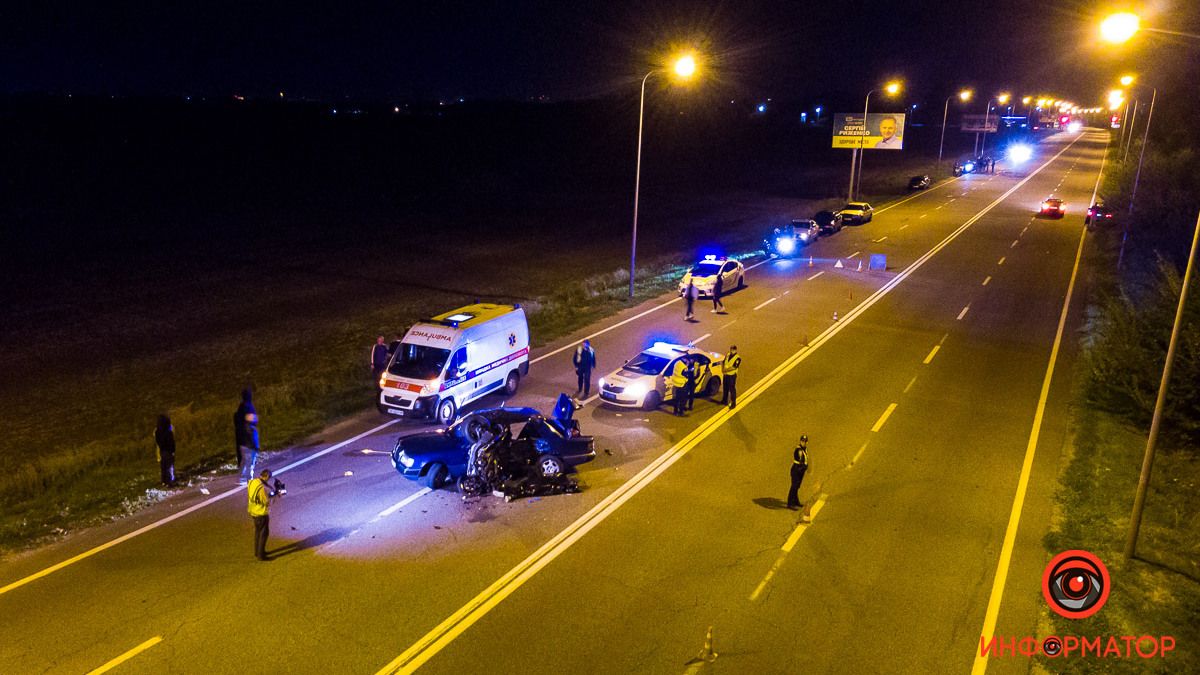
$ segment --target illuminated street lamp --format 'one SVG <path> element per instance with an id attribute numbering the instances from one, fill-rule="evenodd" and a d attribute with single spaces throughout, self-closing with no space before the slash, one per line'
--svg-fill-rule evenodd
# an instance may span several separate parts
<path id="1" fill-rule="evenodd" d="M 1133 37 L 1140 27 L 1140 18 L 1135 14 L 1127 12 L 1119 12 L 1109 16 L 1102 21 L 1100 27 L 1100 32 L 1103 39 L 1114 44 L 1124 43 Z"/>
<path id="2" fill-rule="evenodd" d="M 985 117 L 983 125 L 982 140 L 977 154 L 982 155 L 986 147 L 986 141 L 988 118 L 993 102 L 1003 105 L 1007 103 L 1010 98 L 1010 94 L 1006 93 L 1002 93 L 997 96 L 989 100 L 985 109 Z"/>
<path id="3" fill-rule="evenodd" d="M 852 148 L 852 161 L 848 194 L 848 200 L 853 201 L 856 190 L 856 166 L 857 170 L 858 184 L 861 184 L 862 158 L 865 154 L 863 147 L 863 139 L 861 135 L 858 148 Z M 902 84 L 898 81 L 889 81 L 881 90 L 890 96 L 895 96 L 902 89 Z M 874 89 L 869 91 L 865 98 L 863 119 L 864 133 L 866 129 L 870 96 L 881 89 Z"/>
<path id="4" fill-rule="evenodd" d="M 1135 80 L 1135 76 L 1131 75 L 1125 75 L 1119 78 L 1120 84 L 1125 87 L 1129 87 Z"/>
<path id="5" fill-rule="evenodd" d="M 948 113 L 948 103 L 956 96 L 964 103 L 968 102 L 974 93 L 968 89 L 963 89 L 956 94 L 949 97 L 945 100 L 943 122 L 941 132 L 941 139 L 939 143 L 939 148 L 938 163 L 941 163 L 943 155 L 944 139 Z"/>
<path id="6" fill-rule="evenodd" d="M 650 76 L 659 73 L 666 72 L 666 68 L 657 68 L 648 72 L 642 80 L 639 110 L 639 118 L 634 202 L 631 247 L 631 261 L 629 273 L 629 298 L 633 299 L 635 290 L 636 256 L 640 182 L 640 174 L 644 120 L 644 111 L 646 84 Z M 694 55 L 685 54 L 676 58 L 672 65 L 671 70 L 676 78 L 684 80 L 691 78 L 695 74 L 697 67 Z"/>

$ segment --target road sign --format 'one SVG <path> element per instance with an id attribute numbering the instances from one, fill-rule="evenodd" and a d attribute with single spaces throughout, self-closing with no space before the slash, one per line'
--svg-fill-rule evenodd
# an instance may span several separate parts
<path id="1" fill-rule="evenodd" d="M 861 114 L 841 113 L 834 115 L 832 148 L 855 148 L 889 150 L 902 150 L 903 140 L 905 126 L 905 113 L 869 113 L 865 125 Z"/>
<path id="2" fill-rule="evenodd" d="M 999 115 L 986 115 L 987 123 L 985 127 L 985 115 L 981 114 L 964 114 L 961 118 L 961 131 L 966 132 L 983 132 L 992 133 L 997 131 Z"/>

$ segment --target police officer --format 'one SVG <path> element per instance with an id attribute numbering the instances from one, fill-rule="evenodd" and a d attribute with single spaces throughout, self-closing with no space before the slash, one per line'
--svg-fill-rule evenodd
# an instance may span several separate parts
<path id="1" fill-rule="evenodd" d="M 687 358 L 681 358 L 675 362 L 670 378 L 670 382 L 672 387 L 673 405 L 673 411 L 676 416 L 683 416 L 687 398 L 686 389 L 688 378 L 686 373 L 687 367 L 686 362 Z"/>
<path id="2" fill-rule="evenodd" d="M 737 397 L 737 376 L 741 363 L 741 358 L 737 351 L 736 345 L 731 345 L 727 354 L 724 360 L 723 369 L 723 387 L 722 404 L 727 405 L 731 408 L 736 407 Z"/>
<path id="3" fill-rule="evenodd" d="M 790 469 L 791 483 L 787 500 L 787 507 L 792 510 L 799 510 L 802 506 L 798 496 L 798 492 L 808 467 L 808 459 L 807 446 L 808 440 L 807 435 L 802 435 L 793 452 L 792 464 Z"/>
<path id="4" fill-rule="evenodd" d="M 268 560 L 266 553 L 266 544 L 269 533 L 269 511 L 271 498 L 276 494 L 269 484 L 272 474 L 269 469 L 263 469 L 259 476 L 248 483 L 248 511 L 254 523 L 254 545 L 255 557 L 262 562 Z"/>
<path id="5" fill-rule="evenodd" d="M 590 340 L 585 339 L 575 352 L 573 356 L 573 362 L 577 376 L 577 387 L 576 396 L 582 392 L 584 398 L 588 398 L 590 394 L 590 387 L 591 373 L 597 363 L 594 349 L 590 346 Z"/>
<path id="6" fill-rule="evenodd" d="M 696 362 L 692 359 L 688 359 L 688 364 L 684 373 L 686 380 L 685 386 L 686 410 L 691 411 L 694 406 L 694 398 L 699 374 Z"/>

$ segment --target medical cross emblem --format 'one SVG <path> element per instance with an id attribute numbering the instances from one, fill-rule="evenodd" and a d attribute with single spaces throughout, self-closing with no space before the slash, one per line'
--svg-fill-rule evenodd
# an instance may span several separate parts
<path id="1" fill-rule="evenodd" d="M 517 338 L 515 334 L 516 333 L 511 333 L 508 337 L 508 340 L 510 347 L 516 346 L 515 345 Z"/>

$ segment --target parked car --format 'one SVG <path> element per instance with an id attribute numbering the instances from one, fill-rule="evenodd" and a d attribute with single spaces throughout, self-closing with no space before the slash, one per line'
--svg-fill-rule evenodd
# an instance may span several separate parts
<path id="1" fill-rule="evenodd" d="M 549 477 L 569 472 L 577 465 L 595 458 L 594 437 L 580 434 L 577 421 L 573 417 L 575 408 L 563 394 L 553 416 L 547 417 L 532 407 L 501 407 L 477 411 L 466 414 L 449 427 L 404 437 L 397 440 L 391 454 L 392 465 L 402 475 L 432 489 L 437 489 L 451 483 L 464 475 L 470 449 L 485 430 L 499 440 L 497 451 L 512 472 L 526 471 Z"/>
<path id="2" fill-rule="evenodd" d="M 743 264 L 739 261 L 713 255 L 706 255 L 703 260 L 696 263 L 682 278 L 679 283 L 679 292 L 681 296 L 690 281 L 694 284 L 701 297 L 711 296 L 718 275 L 722 276 L 724 293 L 745 287 L 744 276 L 745 272 Z"/>
<path id="3" fill-rule="evenodd" d="M 615 371 L 606 375 L 599 380 L 601 402 L 624 407 L 639 408 L 649 411 L 655 410 L 664 402 L 671 399 L 674 393 L 668 381 L 679 359 L 690 358 L 697 361 L 699 373 L 696 386 L 696 396 L 715 396 L 720 390 L 724 355 L 708 352 L 693 346 L 656 342 Z"/>
<path id="4" fill-rule="evenodd" d="M 872 220 L 873 216 L 873 209 L 869 203 L 863 202 L 849 202 L 839 211 L 835 215 L 840 216 L 843 223 L 852 224 L 863 224 Z"/>
<path id="5" fill-rule="evenodd" d="M 911 191 L 927 189 L 931 184 L 931 178 L 927 175 L 917 175 L 911 177 L 908 184 L 908 189 Z"/>
<path id="6" fill-rule="evenodd" d="M 820 228 L 814 220 L 793 220 L 790 224 L 775 228 L 764 240 L 764 249 L 767 253 L 781 257 L 787 257 L 795 254 L 803 247 L 816 240 L 820 235 Z"/>
<path id="7" fill-rule="evenodd" d="M 813 216 L 812 220 L 816 222 L 820 230 L 821 234 L 831 234 L 841 230 L 844 224 L 841 218 L 836 215 L 831 211 L 825 210 L 819 212 Z"/>
<path id="8" fill-rule="evenodd" d="M 1042 202 L 1039 214 L 1040 216 L 1050 218 L 1063 218 L 1065 215 L 1065 208 L 1063 200 L 1058 198 L 1048 198 Z"/>

